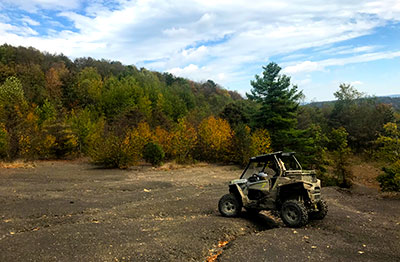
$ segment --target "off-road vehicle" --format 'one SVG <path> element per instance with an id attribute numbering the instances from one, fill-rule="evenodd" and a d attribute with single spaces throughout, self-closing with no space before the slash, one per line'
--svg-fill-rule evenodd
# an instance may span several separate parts
<path id="1" fill-rule="evenodd" d="M 285 153 L 280 151 L 250 158 L 249 162 L 239 179 L 232 180 L 229 184 L 229 194 L 224 195 L 219 202 L 219 210 L 222 215 L 228 217 L 239 216 L 243 206 L 250 213 L 256 214 L 262 210 L 274 210 L 279 211 L 282 220 L 288 227 L 300 227 L 306 225 L 310 219 L 323 219 L 327 213 L 328 209 L 326 202 L 321 197 L 321 187 L 320 180 L 316 178 L 315 170 L 303 170 L 293 152 Z"/>

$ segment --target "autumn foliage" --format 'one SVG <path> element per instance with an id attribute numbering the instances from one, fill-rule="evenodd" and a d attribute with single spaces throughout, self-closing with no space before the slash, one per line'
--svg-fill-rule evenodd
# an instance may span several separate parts
<path id="1" fill-rule="evenodd" d="M 252 89 L 245 99 L 236 92 L 226 90 L 211 80 L 199 83 L 167 73 L 160 73 L 130 65 L 126 66 L 117 61 L 99 60 L 88 57 L 71 60 L 63 55 L 55 55 L 40 52 L 33 48 L 15 47 L 5 44 L 0 46 L 0 160 L 70 158 L 88 156 L 93 163 L 107 167 L 127 168 L 147 161 L 156 166 L 158 158 L 181 163 L 190 163 L 201 161 L 246 164 L 250 157 L 275 151 L 297 151 L 304 168 L 315 168 L 320 179 L 324 172 L 332 172 L 337 184 L 343 186 L 351 186 L 351 177 L 346 160 L 353 153 L 366 152 L 381 159 L 386 166 L 380 179 L 383 190 L 398 190 L 399 172 L 399 144 L 400 98 L 382 98 L 366 97 L 349 85 L 341 84 L 335 95 L 337 101 L 302 105 L 302 91 L 290 82 L 290 77 L 280 73 L 281 69 L 275 62 L 263 67 L 264 72 L 251 82 Z"/>
<path id="2" fill-rule="evenodd" d="M 231 145 L 232 141 L 233 133 L 229 124 L 226 120 L 210 116 L 202 121 L 198 129 L 199 141 L 198 149 L 199 149 L 201 157 L 209 161 L 227 161 L 229 157 L 229 153 L 231 152 Z"/>

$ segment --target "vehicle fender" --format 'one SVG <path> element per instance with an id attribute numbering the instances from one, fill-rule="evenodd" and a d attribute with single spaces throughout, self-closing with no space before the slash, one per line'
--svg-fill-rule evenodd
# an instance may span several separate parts
<path id="1" fill-rule="evenodd" d="M 316 202 L 320 200 L 321 196 L 320 194 L 321 194 L 320 188 L 321 188 L 320 184 L 320 180 L 317 180 L 317 182 L 313 184 L 311 183 L 304 183 L 304 188 L 307 192 L 309 198 L 311 202 L 315 204 Z"/>
<path id="2" fill-rule="evenodd" d="M 244 206 L 248 204 L 249 200 L 245 194 L 244 194 L 242 189 L 241 188 L 238 184 L 231 184 L 229 188 L 230 193 L 237 195 L 241 200 Z"/>

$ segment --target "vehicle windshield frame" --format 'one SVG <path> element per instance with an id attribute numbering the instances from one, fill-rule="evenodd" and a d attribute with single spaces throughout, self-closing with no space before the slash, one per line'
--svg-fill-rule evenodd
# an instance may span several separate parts
<path id="1" fill-rule="evenodd" d="M 297 159 L 293 153 L 289 154 L 280 154 L 282 155 L 277 158 L 284 164 L 285 170 L 285 171 L 292 170 L 302 170 L 302 167 L 300 163 Z M 286 163 L 288 163 L 288 159 L 294 160 L 293 161 L 297 167 L 298 168 L 287 168 L 290 166 Z"/>

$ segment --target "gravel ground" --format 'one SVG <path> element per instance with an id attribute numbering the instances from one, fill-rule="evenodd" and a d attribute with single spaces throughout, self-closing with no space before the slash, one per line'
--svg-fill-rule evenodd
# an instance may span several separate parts
<path id="1" fill-rule="evenodd" d="M 207 261 L 295 261 L 400 261 L 400 199 L 384 198 L 376 190 L 357 185 L 351 190 L 343 190 L 336 188 L 324 188 L 322 193 L 329 206 L 329 213 L 323 221 L 313 221 L 305 227 L 298 229 L 286 228 L 280 219 L 265 211 L 254 217 L 249 216 L 245 211 L 239 218 L 224 218 L 218 213 L 217 204 L 220 197 L 228 191 L 227 182 L 240 176 L 241 170 L 234 166 L 223 166 L 203 164 L 179 168 L 166 166 L 156 169 L 146 166 L 137 167 L 127 170 L 115 170 L 99 169 L 83 162 L 58 161 L 54 162 L 39 162 L 27 168 L 0 168 L 0 261 Z"/>

